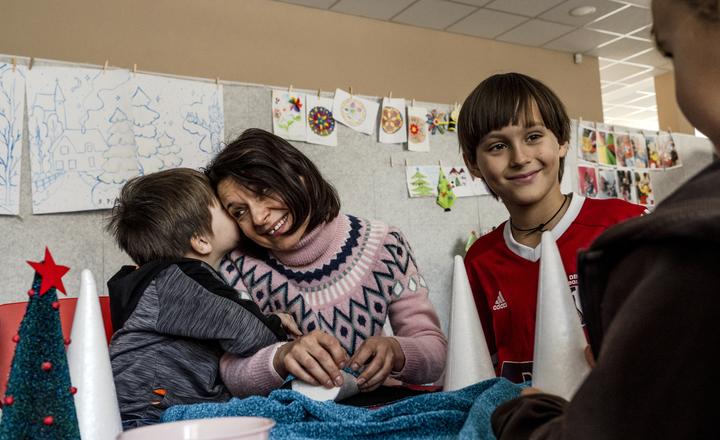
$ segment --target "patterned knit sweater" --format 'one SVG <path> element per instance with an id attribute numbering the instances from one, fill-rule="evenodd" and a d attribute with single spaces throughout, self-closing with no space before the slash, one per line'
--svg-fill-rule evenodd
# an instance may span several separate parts
<path id="1" fill-rule="evenodd" d="M 422 384 L 438 380 L 443 371 L 446 357 L 446 340 L 440 328 L 437 315 L 428 297 L 427 283 L 419 273 L 409 244 L 401 232 L 380 222 L 365 220 L 341 214 L 331 221 L 321 225 L 305 235 L 293 250 L 269 252 L 264 258 L 252 258 L 236 250 L 227 256 L 221 265 L 221 272 L 231 286 L 253 299 L 264 313 L 285 312 L 293 316 L 304 334 L 319 328 L 335 336 L 351 356 L 367 337 L 383 335 L 383 327 L 387 318 L 406 358 L 404 368 L 391 376 L 407 383 Z M 234 395 L 267 394 L 284 382 L 272 366 L 273 357 L 281 342 L 260 350 L 253 357 L 243 358 L 228 354 L 221 361 L 222 378 Z"/>

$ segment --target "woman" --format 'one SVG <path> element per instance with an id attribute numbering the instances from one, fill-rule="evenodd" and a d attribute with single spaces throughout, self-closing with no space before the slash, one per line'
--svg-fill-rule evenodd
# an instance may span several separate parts
<path id="1" fill-rule="evenodd" d="M 446 342 L 435 311 L 428 298 L 427 284 L 418 271 L 410 246 L 400 231 L 377 221 L 369 221 L 340 213 L 340 204 L 336 191 L 321 175 L 313 163 L 285 140 L 261 129 L 249 129 L 221 152 L 205 170 L 224 207 L 237 222 L 245 238 L 241 247 L 230 254 L 221 265 L 222 274 L 236 290 L 247 293 L 265 313 L 283 311 L 292 314 L 305 335 L 291 342 L 275 344 L 249 358 L 226 355 L 221 362 L 222 377 L 234 395 L 266 394 L 281 385 L 287 375 L 291 374 L 309 383 L 329 387 L 342 385 L 343 379 L 340 370 L 347 367 L 360 372 L 357 381 L 360 391 L 373 391 L 390 377 L 407 383 L 422 384 L 438 380 L 445 366 Z M 388 318 L 396 336 L 384 336 L 382 327 Z"/>

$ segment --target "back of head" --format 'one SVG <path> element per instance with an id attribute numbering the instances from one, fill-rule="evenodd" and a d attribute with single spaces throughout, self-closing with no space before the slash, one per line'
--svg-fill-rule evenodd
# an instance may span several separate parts
<path id="1" fill-rule="evenodd" d="M 322 223 L 333 219 L 339 214 L 340 204 L 338 195 L 333 186 L 323 178 L 316 166 L 301 152 L 284 139 L 264 130 L 255 128 L 247 130 L 239 137 L 224 148 L 204 170 L 215 190 L 222 181 L 228 179 L 258 194 L 267 194 L 281 198 L 295 220 L 288 234 L 293 234 L 308 217 L 308 231 Z"/>
<path id="2" fill-rule="evenodd" d="M 198 234 L 212 234 L 212 216 L 209 207 L 217 203 L 212 188 L 202 172 L 186 168 L 176 168 L 136 177 L 128 181 L 122 189 L 109 218 L 106 227 L 120 247 L 139 265 L 156 260 L 173 260 L 181 258 L 191 249 L 191 238 Z"/>
<path id="3" fill-rule="evenodd" d="M 555 135 L 560 145 L 570 141 L 570 121 L 564 105 L 553 91 L 540 81 L 519 73 L 495 74 L 480 83 L 466 99 L 461 108 L 458 123 L 458 137 L 463 153 L 469 162 L 476 163 L 476 149 L 485 136 L 495 130 L 499 130 L 508 125 L 529 124 L 533 122 L 541 122 Z M 533 121 L 533 113 L 536 108 L 543 120 Z M 562 177 L 563 159 L 561 159 L 560 177 Z"/>

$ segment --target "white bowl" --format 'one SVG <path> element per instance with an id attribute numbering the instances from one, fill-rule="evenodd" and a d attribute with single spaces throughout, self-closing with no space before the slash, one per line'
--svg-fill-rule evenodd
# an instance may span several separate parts
<path id="1" fill-rule="evenodd" d="M 268 440 L 270 431 L 275 424 L 272 419 L 257 417 L 221 417 L 217 418 L 200 419 L 158 424 L 154 425 L 131 429 L 120 434 L 116 440 L 254 440 Z"/>

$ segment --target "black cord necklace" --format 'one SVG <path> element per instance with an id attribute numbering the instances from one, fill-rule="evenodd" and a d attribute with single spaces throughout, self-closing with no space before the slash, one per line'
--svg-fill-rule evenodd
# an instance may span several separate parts
<path id="1" fill-rule="evenodd" d="M 526 236 L 532 234 L 536 232 L 541 232 L 545 231 L 545 226 L 551 222 L 561 211 L 570 197 L 566 194 L 564 196 L 563 202 L 559 208 L 547 221 L 536 226 L 535 227 L 526 229 L 520 228 L 513 223 L 512 218 L 510 218 L 510 224 L 512 228 L 520 232 L 526 232 Z"/>

